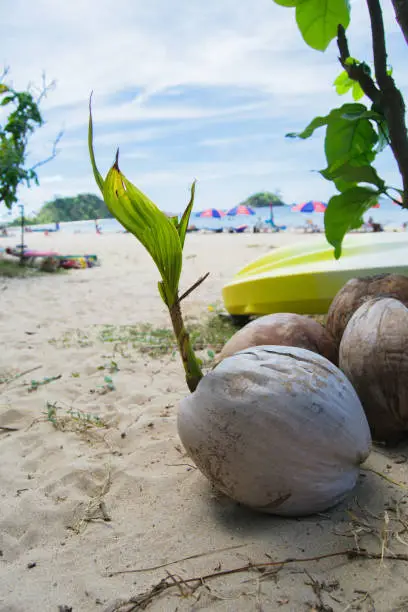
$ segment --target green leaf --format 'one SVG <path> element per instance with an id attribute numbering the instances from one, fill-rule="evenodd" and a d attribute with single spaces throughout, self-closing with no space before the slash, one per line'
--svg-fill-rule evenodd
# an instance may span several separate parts
<path id="1" fill-rule="evenodd" d="M 315 130 L 328 124 L 330 118 L 330 114 L 325 116 L 321 116 L 315 117 L 303 131 L 298 133 L 293 132 L 288 134 L 287 132 L 286 137 L 291 138 L 298 138 L 307 139 L 313 134 Z"/>
<path id="2" fill-rule="evenodd" d="M 95 180 L 100 190 L 103 195 L 104 186 L 104 182 L 102 177 L 97 167 L 94 153 L 93 142 L 93 131 L 92 110 L 91 106 L 92 100 L 92 93 L 89 102 L 89 114 L 88 137 L 88 146 L 91 162 L 92 167 Z"/>
<path id="3" fill-rule="evenodd" d="M 170 308 L 176 302 L 182 263 L 182 250 L 179 236 L 176 227 L 158 207 L 123 175 L 119 169 L 117 156 L 115 163 L 110 170 L 103 184 L 103 194 L 106 205 L 119 222 L 139 240 L 147 250 L 156 264 L 162 278 L 162 282 L 160 292 L 165 302 Z"/>
<path id="4" fill-rule="evenodd" d="M 305 41 L 308 45 L 317 50 L 324 51 L 332 40 L 337 36 L 337 28 L 340 23 L 346 30 L 350 21 L 350 9 L 347 0 L 306 0 L 296 5 L 296 19 L 298 26 Z"/>
<path id="5" fill-rule="evenodd" d="M 8 104 L 14 100 L 14 96 L 10 95 L 11 96 L 6 96 L 1 102 L 1 106 L 4 106 Z"/>
<path id="6" fill-rule="evenodd" d="M 338 95 L 343 95 L 347 93 L 353 86 L 354 80 L 350 79 L 346 71 L 342 71 L 335 80 L 333 84 L 335 88 Z"/>
<path id="7" fill-rule="evenodd" d="M 288 7 L 295 7 L 305 1 L 306 0 L 274 0 L 275 3 L 281 6 Z"/>
<path id="8" fill-rule="evenodd" d="M 352 103 L 345 103 L 339 108 L 335 114 L 333 110 L 331 113 L 332 117 L 335 118 L 340 117 L 341 119 L 345 119 L 349 121 L 354 121 L 358 120 L 362 118 L 368 118 L 372 115 L 372 111 L 368 110 L 366 106 L 362 104 Z"/>
<path id="9" fill-rule="evenodd" d="M 167 300 L 163 281 L 159 281 L 158 283 L 158 287 L 159 293 L 164 303 L 166 304 L 166 300 Z"/>
<path id="10" fill-rule="evenodd" d="M 8 91 L 9 91 L 9 90 L 8 86 L 4 84 L 0 84 L 0 94 L 2 94 Z"/>
<path id="11" fill-rule="evenodd" d="M 179 224 L 177 225 L 177 229 L 180 239 L 181 247 L 183 250 L 184 246 L 185 238 L 190 218 L 191 213 L 194 203 L 195 191 L 196 181 L 193 181 L 191 188 L 191 193 L 189 202 L 183 214 Z"/>
<path id="12" fill-rule="evenodd" d="M 345 104 L 340 110 L 344 111 L 332 117 L 327 126 L 325 141 L 325 151 L 327 162 L 329 167 L 333 164 L 338 163 L 340 159 L 343 163 L 348 162 L 354 166 L 368 166 L 375 159 L 376 153 L 373 149 L 378 140 L 378 136 L 373 127 L 369 119 L 360 117 L 367 111 L 364 105 L 356 104 Z M 336 186 L 339 191 L 345 191 L 351 186 L 340 178 L 335 181 Z"/>
<path id="13" fill-rule="evenodd" d="M 355 185 L 358 183 L 369 183 L 375 185 L 382 191 L 385 187 L 385 182 L 379 177 L 375 168 L 370 165 L 352 165 L 347 162 L 346 163 L 340 164 L 337 163 L 319 172 L 321 175 L 328 180 L 334 181 L 338 179 Z"/>
<path id="14" fill-rule="evenodd" d="M 390 141 L 389 130 L 387 122 L 383 116 L 379 116 L 379 119 L 373 119 L 377 122 L 378 136 L 378 141 L 375 149 L 377 153 L 383 151 L 388 145 L 389 147 Z"/>
<path id="15" fill-rule="evenodd" d="M 341 252 L 342 242 L 346 233 L 352 229 L 356 229 L 361 226 L 363 214 L 378 200 L 379 192 L 367 187 L 354 187 L 331 198 L 326 209 L 324 220 L 326 237 L 329 243 L 333 245 L 335 250 L 334 253 L 336 259 L 340 258 Z"/>
<path id="16" fill-rule="evenodd" d="M 356 101 L 360 100 L 365 95 L 360 85 L 357 81 L 353 81 L 352 91 L 353 99 Z"/>
<path id="17" fill-rule="evenodd" d="M 361 104 L 347 103 L 336 109 L 332 109 L 328 115 L 315 117 L 302 132 L 296 133 L 295 132 L 286 134 L 286 137 L 307 139 L 313 134 L 315 130 L 328 124 L 336 118 L 343 118 L 352 121 L 359 119 L 366 116 L 368 118 L 381 117 L 378 113 L 368 110 L 367 107 Z"/>
<path id="18" fill-rule="evenodd" d="M 340 117 L 349 121 L 355 121 L 363 119 L 371 119 L 377 122 L 384 117 L 375 111 L 367 109 L 363 104 L 358 104 L 350 103 L 342 106 L 340 110 L 342 111 L 338 114 Z"/>
<path id="19" fill-rule="evenodd" d="M 347 71 L 342 71 L 335 80 L 333 84 L 335 88 L 338 95 L 343 95 L 347 93 L 352 89 L 353 100 L 357 101 L 362 98 L 365 94 L 358 82 L 354 80 L 349 77 Z"/>

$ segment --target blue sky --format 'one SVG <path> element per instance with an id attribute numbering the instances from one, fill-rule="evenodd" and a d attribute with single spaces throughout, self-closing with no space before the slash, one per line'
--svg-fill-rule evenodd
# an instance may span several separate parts
<path id="1" fill-rule="evenodd" d="M 121 152 L 121 170 L 163 210 L 178 212 L 184 208 L 192 179 L 198 180 L 195 210 L 209 207 L 230 208 L 256 191 L 279 189 L 288 203 L 312 199 L 327 200 L 333 192 L 331 184 L 314 171 L 325 167 L 322 131 L 307 141 L 284 139 L 287 132 L 300 130 L 314 117 L 349 99 L 338 97 L 331 84 L 340 71 L 334 42 L 325 54 L 307 48 L 295 26 L 294 11 L 277 6 L 270 0 L 155 0 L 72 0 L 68 3 L 61 0 L 14 0 L 2 15 L 2 63 L 10 67 L 10 79 L 17 90 L 40 81 L 43 72 L 57 84 L 42 105 L 46 125 L 37 132 L 30 143 L 30 159 L 35 162 L 48 155 L 54 136 L 63 128 L 59 157 L 39 170 L 40 186 L 20 190 L 20 198 L 28 210 L 37 210 L 56 195 L 75 195 L 81 192 L 97 193 L 87 153 L 88 96 L 94 90 L 95 145 L 98 163 L 104 174 L 112 163 L 117 145 Z M 407 47 L 394 18 L 390 1 L 382 1 L 388 39 L 389 58 L 397 83 L 408 96 Z M 351 55 L 371 62 L 368 13 L 363 0 L 352 1 L 352 23 L 348 32 Z M 391 184 L 399 186 L 399 176 L 392 156 L 385 152 L 376 167 Z"/>

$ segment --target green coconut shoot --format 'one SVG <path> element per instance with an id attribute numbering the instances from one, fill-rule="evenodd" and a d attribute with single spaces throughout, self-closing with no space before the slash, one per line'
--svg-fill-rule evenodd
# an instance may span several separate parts
<path id="1" fill-rule="evenodd" d="M 90 100 L 89 115 L 88 146 L 94 177 L 109 210 L 119 223 L 137 238 L 149 253 L 156 265 L 161 277 L 158 286 L 159 293 L 169 312 L 185 372 L 186 380 L 189 390 L 193 392 L 203 376 L 199 361 L 195 354 L 187 331 L 184 324 L 180 302 L 205 280 L 208 274 L 201 278 L 191 287 L 180 296 L 179 284 L 182 267 L 182 256 L 186 233 L 194 202 L 195 188 L 195 180 L 192 185 L 190 200 L 180 220 L 176 217 L 169 218 L 144 194 L 124 176 L 119 167 L 119 149 L 116 154 L 115 162 L 104 179 L 97 168 L 93 145 L 93 126 L 91 104 Z"/>

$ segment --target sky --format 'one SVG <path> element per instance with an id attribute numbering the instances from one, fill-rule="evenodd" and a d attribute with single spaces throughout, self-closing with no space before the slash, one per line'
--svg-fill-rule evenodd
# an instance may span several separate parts
<path id="1" fill-rule="evenodd" d="M 280 191 L 287 204 L 313 199 L 327 201 L 334 192 L 332 185 L 316 172 L 325 167 L 322 129 L 307 141 L 284 138 L 287 132 L 300 131 L 314 116 L 326 114 L 330 108 L 352 100 L 350 96 L 338 97 L 332 85 L 340 70 L 334 41 L 324 54 L 306 46 L 296 26 L 294 10 L 275 5 L 272 0 L 124 0 L 12 0 L 2 15 L 2 39 L 0 62 L 9 68 L 8 81 L 18 90 L 41 87 L 42 74 L 56 85 L 41 104 L 45 125 L 35 133 L 29 144 L 29 163 L 34 163 L 49 156 L 55 136 L 63 129 L 57 158 L 38 169 L 40 186 L 19 190 L 19 201 L 25 205 L 27 212 L 38 211 L 44 203 L 58 196 L 73 196 L 79 193 L 99 193 L 94 181 L 87 151 L 88 100 L 92 90 L 96 159 L 103 176 L 113 163 L 116 147 L 120 148 L 120 170 L 164 211 L 181 212 L 187 203 L 191 181 L 197 179 L 195 211 L 210 207 L 228 209 L 258 191 Z M 389 56 L 394 76 L 404 95 L 408 97 L 407 47 L 396 22 L 390 0 L 382 0 Z M 351 56 L 372 63 L 368 13 L 364 0 L 354 0 L 348 34 Z M 387 151 L 375 165 L 385 179 L 399 188 L 400 181 L 394 159 Z"/>

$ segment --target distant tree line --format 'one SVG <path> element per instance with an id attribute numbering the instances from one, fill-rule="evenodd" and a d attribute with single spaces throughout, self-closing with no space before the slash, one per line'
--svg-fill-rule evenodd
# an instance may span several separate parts
<path id="1" fill-rule="evenodd" d="M 26 225 L 45 224 L 54 224 L 57 222 L 64 222 L 108 218 L 112 217 L 103 200 L 94 194 L 80 194 L 73 197 L 57 197 L 53 200 L 44 204 L 38 214 L 32 217 L 26 217 Z M 16 219 L 11 225 L 19 225 L 20 219 Z"/>
<path id="2" fill-rule="evenodd" d="M 276 193 L 268 192 L 260 192 L 253 195 L 249 197 L 244 201 L 239 204 L 244 205 L 253 208 L 257 208 L 270 206 L 271 204 L 274 206 L 284 206 L 285 202 L 281 199 L 281 195 L 278 190 Z"/>
<path id="3" fill-rule="evenodd" d="M 58 222 L 63 222 L 112 218 L 112 214 L 110 213 L 103 200 L 94 194 L 80 194 L 73 197 L 56 197 L 51 201 L 44 204 L 37 215 L 25 217 L 26 225 L 35 225 L 54 224 Z M 269 207 L 271 203 L 275 206 L 284 206 L 285 204 L 281 198 L 279 193 L 263 192 L 259 192 L 249 197 L 241 204 L 252 208 Z M 19 225 L 22 219 L 18 218 L 11 223 L 11 225 Z"/>

